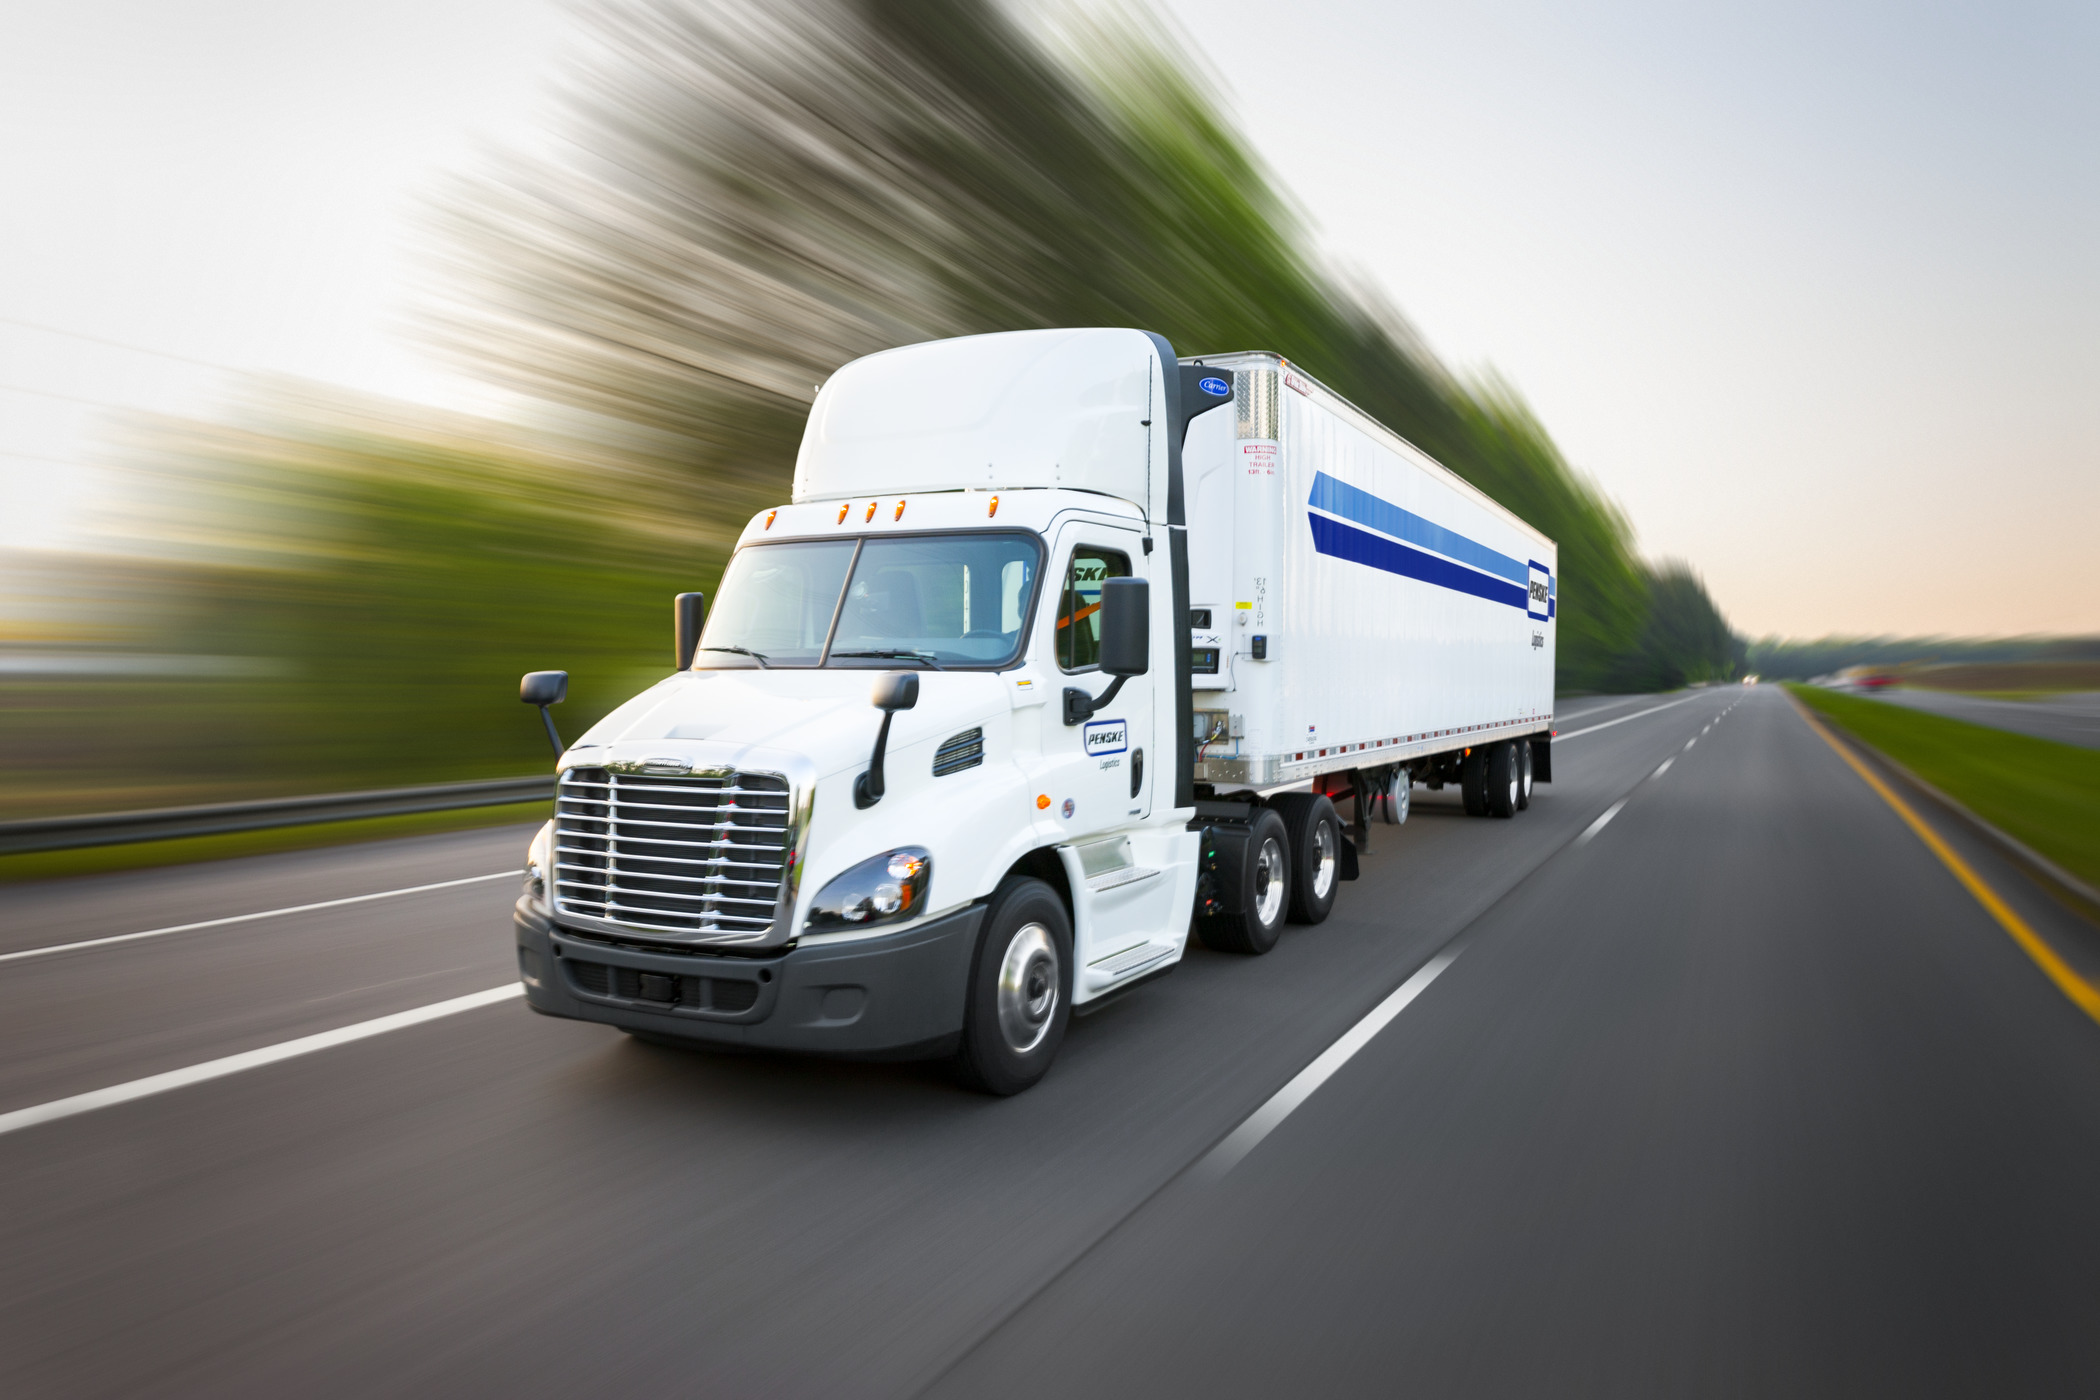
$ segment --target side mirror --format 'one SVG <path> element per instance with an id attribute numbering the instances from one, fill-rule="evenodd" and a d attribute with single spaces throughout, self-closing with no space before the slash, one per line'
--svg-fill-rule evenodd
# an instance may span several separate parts
<path id="1" fill-rule="evenodd" d="M 872 688 L 870 703 L 887 714 L 916 707 L 919 691 L 919 674 L 915 672 L 899 672 L 886 674 L 878 678 Z"/>
<path id="2" fill-rule="evenodd" d="M 562 671 L 543 671 L 525 674 L 521 681 L 520 696 L 522 702 L 538 707 L 550 742 L 557 757 L 565 750 L 548 710 L 549 705 L 561 703 L 565 700 L 569 674 Z"/>
<path id="3" fill-rule="evenodd" d="M 919 675 L 915 672 L 887 673 L 876 680 L 871 690 L 871 703 L 883 712 L 869 767 L 856 781 L 854 795 L 856 807 L 863 810 L 874 805 L 885 795 L 884 759 L 891 722 L 896 712 L 915 707 L 919 694 Z"/>
<path id="4" fill-rule="evenodd" d="M 1063 690 L 1063 720 L 1067 726 L 1078 725 L 1114 702 L 1126 679 L 1149 672 L 1149 581 L 1137 578 L 1111 578 L 1103 581 L 1100 603 L 1099 670 L 1114 678 L 1108 688 L 1097 697 L 1075 686 Z"/>
<path id="5" fill-rule="evenodd" d="M 691 667 L 705 619 L 705 595 L 698 592 L 678 593 L 674 599 L 674 670 L 683 671 Z"/>
<path id="6" fill-rule="evenodd" d="M 1101 620 L 1099 665 L 1102 672 L 1115 678 L 1145 675 L 1149 669 L 1149 582 L 1139 578 L 1113 578 L 1103 581 L 1100 604 Z"/>

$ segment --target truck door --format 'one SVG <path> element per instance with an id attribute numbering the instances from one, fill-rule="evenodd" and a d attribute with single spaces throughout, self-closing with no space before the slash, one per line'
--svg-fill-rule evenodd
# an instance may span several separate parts
<path id="1" fill-rule="evenodd" d="M 1145 574 L 1138 533 L 1106 526 L 1074 525 L 1060 536 L 1052 640 L 1058 690 L 1048 700 L 1044 742 L 1048 787 L 1068 841 L 1133 822 L 1149 812 L 1158 764 L 1151 730 L 1155 674 L 1126 678 L 1113 703 L 1077 726 L 1063 726 L 1062 687 L 1074 687 L 1099 697 L 1113 680 L 1098 669 L 1101 586 L 1105 579 Z"/>

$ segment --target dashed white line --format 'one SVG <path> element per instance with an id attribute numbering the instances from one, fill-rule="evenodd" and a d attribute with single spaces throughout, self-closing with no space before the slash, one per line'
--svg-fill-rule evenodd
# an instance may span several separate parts
<path id="1" fill-rule="evenodd" d="M 0 1135 L 174 1090 L 505 1001 L 523 994 L 522 984 L 515 982 L 487 990 L 124 1083 L 0 1114 Z"/>
<path id="2" fill-rule="evenodd" d="M 1664 762 L 1651 774 L 1651 779 L 1658 779 L 1665 774 L 1674 762 L 1674 757 L 1662 761 Z"/>
<path id="3" fill-rule="evenodd" d="M 195 922 L 131 933 L 45 946 L 0 954 L 0 963 L 159 937 L 173 934 L 325 909 L 508 878 L 521 878 L 520 870 L 508 870 L 494 873 L 264 911 Z"/>
<path id="4" fill-rule="evenodd" d="M 1615 719 L 1557 736 L 1553 742 L 1560 742 L 1638 719 L 1703 697 L 1697 693 L 1679 700 L 1670 702 Z"/>
<path id="5" fill-rule="evenodd" d="M 1578 847 L 1586 844 L 1598 834 L 1625 806 L 1628 799 L 1622 798 L 1615 802 L 1574 840 L 1573 845 Z"/>
<path id="6" fill-rule="evenodd" d="M 1237 1127 L 1200 1160 L 1194 1170 L 1197 1177 L 1214 1181 L 1227 1173 L 1443 973 L 1463 951 L 1468 936 L 1462 936 L 1425 964 Z"/>

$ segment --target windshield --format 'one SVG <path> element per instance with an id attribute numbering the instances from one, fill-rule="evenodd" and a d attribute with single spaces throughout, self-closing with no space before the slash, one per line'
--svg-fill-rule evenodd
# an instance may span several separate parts
<path id="1" fill-rule="evenodd" d="M 1019 650 L 1041 556 L 1036 541 L 1023 533 L 983 533 L 790 543 L 747 547 L 732 558 L 693 663 L 700 668 L 827 665 L 879 668 L 916 664 L 931 668 L 1005 666 Z"/>

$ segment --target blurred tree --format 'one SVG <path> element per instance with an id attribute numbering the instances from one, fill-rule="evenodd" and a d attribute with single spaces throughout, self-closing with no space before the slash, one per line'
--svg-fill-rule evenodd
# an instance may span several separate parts
<path id="1" fill-rule="evenodd" d="M 1184 353 L 1261 348 L 1283 352 L 1556 538 L 1561 548 L 1560 682 L 1565 691 L 1604 686 L 1639 648 L 1649 594 L 1623 516 L 1568 464 L 1514 391 L 1500 381 L 1469 387 L 1444 369 L 1395 310 L 1318 262 L 1312 237 L 1160 27 L 1137 9 L 1067 17 L 1062 28 L 1029 30 L 994 0 L 638 0 L 597 11 L 597 46 L 569 82 L 559 155 L 510 158 L 495 175 L 460 182 L 436 212 L 445 239 L 428 332 L 446 352 L 495 381 L 637 424 L 681 441 L 720 509 L 739 517 L 783 496 L 814 387 L 846 360 L 887 347 L 942 336 L 1041 326 L 1123 324 L 1161 331 Z"/>

